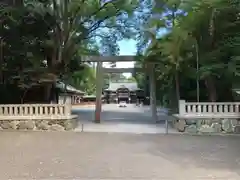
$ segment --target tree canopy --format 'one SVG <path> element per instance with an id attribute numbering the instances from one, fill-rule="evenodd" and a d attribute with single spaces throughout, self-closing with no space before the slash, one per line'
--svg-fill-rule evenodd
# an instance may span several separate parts
<path id="1" fill-rule="evenodd" d="M 129 37 L 137 32 L 134 25 L 134 10 L 138 7 L 139 1 L 135 0 L 112 0 L 108 1 L 90 0 L 29 0 L 15 1 L 9 0 L 0 2 L 0 18 L 1 22 L 0 35 L 0 61 L 1 65 L 0 76 L 1 83 L 4 84 L 12 82 L 24 88 L 35 86 L 44 83 L 54 81 L 57 79 L 61 79 L 65 81 L 73 76 L 79 75 L 78 79 L 85 75 L 88 71 L 92 80 L 90 70 L 82 71 L 86 67 L 82 61 L 82 56 L 87 55 L 100 55 L 104 53 L 103 48 L 105 48 L 105 52 L 111 52 L 115 53 L 117 50 L 117 41 Z"/>
<path id="2" fill-rule="evenodd" d="M 119 49 L 117 42 L 124 38 L 131 38 L 138 41 L 138 59 L 137 66 L 142 66 L 151 61 L 157 62 L 155 69 L 158 100 L 172 106 L 176 105 L 179 99 L 184 99 L 192 101 L 230 101 L 234 100 L 232 89 L 239 86 L 240 66 L 240 53 L 239 49 L 240 39 L 240 2 L 236 0 L 229 1 L 221 0 L 198 0 L 192 1 L 166 0 L 62 0 L 5 0 L 0 2 L 0 19 L 1 23 L 0 34 L 0 80 L 2 84 L 14 83 L 23 88 L 27 88 L 54 81 L 58 79 L 74 84 L 80 88 L 86 87 L 89 93 L 95 91 L 93 69 L 82 62 L 82 55 L 118 55 Z M 135 78 L 141 88 L 147 86 L 148 78 L 146 73 L 136 73 Z"/>
<path id="3" fill-rule="evenodd" d="M 147 62 L 153 60 L 157 62 L 155 69 L 157 78 L 157 92 L 160 94 L 159 99 L 163 102 L 170 104 L 176 104 L 177 100 L 182 99 L 197 101 L 230 101 L 234 100 L 232 88 L 239 85 L 240 61 L 239 45 L 240 45 L 240 1 L 230 1 L 218 0 L 208 1 L 202 0 L 188 1 L 172 0 L 168 1 L 162 0 L 156 0 L 151 9 L 151 15 L 143 24 L 145 30 L 139 40 L 139 59 L 142 59 L 137 63 Z M 141 84 L 142 78 L 138 76 L 138 80 Z"/>

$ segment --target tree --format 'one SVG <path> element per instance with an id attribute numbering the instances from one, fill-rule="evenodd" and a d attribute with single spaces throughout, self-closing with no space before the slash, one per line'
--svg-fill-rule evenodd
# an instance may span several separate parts
<path id="1" fill-rule="evenodd" d="M 96 92 L 96 74 L 95 69 L 89 66 L 90 65 L 85 65 L 84 69 L 80 71 L 76 71 L 73 73 L 72 74 L 68 81 L 68 83 L 77 88 L 82 90 L 88 94 L 89 95 L 95 94 Z"/>
<path id="2" fill-rule="evenodd" d="M 29 78 L 34 74 L 35 78 L 30 80 L 37 82 L 44 76 L 51 81 L 55 81 L 58 78 L 68 79 L 73 71 L 80 71 L 77 67 L 82 68 L 81 63 L 81 57 L 84 55 L 99 55 L 98 43 L 105 42 L 103 39 L 108 40 L 113 48 L 116 41 L 131 34 L 134 30 L 131 19 L 132 13 L 137 6 L 137 1 L 122 1 L 118 0 L 106 1 L 90 0 L 92 1 L 78 0 L 65 0 L 61 1 L 53 0 L 43 0 L 39 1 L 31 0 L 25 0 L 18 8 L 6 6 L 2 6 L 0 15 L 2 20 L 1 37 L 1 58 L 2 76 L 3 82 L 9 82 L 8 79 L 17 79 L 18 83 L 23 82 L 29 84 Z M 51 92 L 51 85 L 49 85 L 48 92 Z M 19 35 L 20 30 L 22 34 Z"/>
<path id="3" fill-rule="evenodd" d="M 136 82 L 136 79 L 134 77 L 130 77 L 126 79 L 128 80 L 126 81 L 131 82 Z"/>
<path id="4" fill-rule="evenodd" d="M 81 0 L 83 1 L 73 0 L 62 0 L 64 1 L 51 0 L 47 6 L 43 3 L 37 3 L 34 1 L 27 1 L 32 4 L 33 10 L 38 11 L 40 15 L 49 14 L 54 17 L 55 23 L 50 34 L 51 38 L 48 42 L 48 45 L 50 45 L 50 54 L 48 60 L 48 66 L 51 67 L 52 71 L 60 64 L 62 66 L 66 69 L 71 59 L 71 58 L 86 40 L 90 40 L 97 37 L 100 38 L 100 42 L 106 42 L 110 41 L 113 48 L 115 43 L 119 36 L 125 33 L 121 29 L 127 22 L 127 18 L 130 16 L 137 4 L 137 1 L 125 1 L 113 0 L 104 2 L 96 0 L 89 1 Z"/>
<path id="5" fill-rule="evenodd" d="M 145 26 L 147 30 L 143 38 L 141 46 L 146 46 L 147 50 L 139 52 L 144 56 L 148 56 L 143 61 L 154 58 L 159 62 L 156 71 L 158 77 L 157 86 L 164 96 L 173 97 L 169 93 L 174 85 L 171 79 L 178 74 L 179 79 L 175 89 L 179 92 L 178 99 L 181 98 L 188 100 L 198 100 L 196 90 L 196 78 L 200 89 L 200 100 L 221 101 L 233 101 L 231 89 L 236 83 L 236 79 L 239 75 L 239 52 L 235 52 L 239 45 L 239 1 L 234 1 L 228 2 L 223 0 L 209 1 L 184 1 L 172 0 L 170 1 L 156 1 L 155 5 L 152 9 L 152 15 L 148 20 Z M 164 30 L 168 32 L 159 37 L 159 31 Z"/>

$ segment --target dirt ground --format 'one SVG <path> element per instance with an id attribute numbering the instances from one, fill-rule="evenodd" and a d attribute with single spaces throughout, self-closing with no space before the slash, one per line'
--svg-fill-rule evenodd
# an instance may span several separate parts
<path id="1" fill-rule="evenodd" d="M 240 180 L 240 137 L 234 136 L 199 136 L 177 135 L 165 135 L 155 134 L 149 135 L 143 134 L 139 135 L 135 134 L 119 133 L 87 133 L 65 132 L 0 132 L 0 145 L 1 149 L 0 158 L 0 180 L 10 179 L 25 180 L 29 179 L 46 180 L 60 179 L 99 180 L 141 179 L 148 180 L 154 179 L 159 180 L 201 180 L 215 179 L 218 180 Z"/>

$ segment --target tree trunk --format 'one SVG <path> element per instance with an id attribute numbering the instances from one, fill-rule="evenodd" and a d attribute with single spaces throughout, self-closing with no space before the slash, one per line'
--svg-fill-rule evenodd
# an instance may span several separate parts
<path id="1" fill-rule="evenodd" d="M 176 113 L 178 111 L 179 107 L 180 93 L 180 89 L 179 76 L 179 72 L 177 71 L 176 70 L 174 79 L 175 83 L 175 101 L 174 105 L 176 108 Z"/>
<path id="2" fill-rule="evenodd" d="M 26 94 L 28 90 L 29 89 L 25 89 L 23 92 L 23 95 L 19 98 L 21 98 L 21 104 L 24 104 L 24 99 Z"/>
<path id="3" fill-rule="evenodd" d="M 195 37 L 195 44 L 196 58 L 196 64 L 197 74 L 196 81 L 197 95 L 196 93 L 197 97 L 197 102 L 200 102 L 200 89 L 199 80 L 200 82 L 199 75 L 199 47 L 197 39 Z"/>
<path id="4" fill-rule="evenodd" d="M 179 78 L 179 74 L 176 70 L 175 77 L 175 83 L 176 97 L 176 98 L 179 103 L 180 97 L 180 89 Z"/>
<path id="5" fill-rule="evenodd" d="M 57 98 L 56 85 L 54 81 L 51 86 L 51 92 L 50 101 L 54 102 L 52 103 L 57 103 L 57 101 L 58 103 Z"/>
<path id="6" fill-rule="evenodd" d="M 214 77 L 211 75 L 210 75 L 206 77 L 205 82 L 206 87 L 208 92 L 208 96 L 210 101 L 215 102 L 217 101 L 217 94 L 215 82 Z M 215 10 L 214 8 L 210 10 L 212 11 L 211 14 L 209 24 L 209 30 L 210 40 L 209 47 L 210 45 L 210 50 L 213 50 L 215 45 L 214 42 L 215 44 L 214 38 L 215 40 L 215 27 L 214 20 L 215 14 Z"/>
<path id="7" fill-rule="evenodd" d="M 169 93 L 168 98 L 167 96 L 169 102 L 168 103 L 169 108 L 171 108 L 171 109 L 174 113 L 178 113 L 178 108 L 179 110 L 178 105 L 177 95 L 175 94 L 177 94 L 176 87 L 176 79 L 175 77 L 171 79 L 172 83 L 172 87 L 169 89 Z"/>
<path id="8" fill-rule="evenodd" d="M 209 100 L 212 102 L 216 102 L 217 100 L 217 93 L 216 89 L 215 82 L 212 76 L 211 75 L 209 76 L 205 79 L 205 83 L 208 93 Z"/>
<path id="9" fill-rule="evenodd" d="M 45 84 L 45 88 L 44 86 L 45 91 L 44 96 L 45 94 L 44 98 L 44 102 L 46 103 L 50 103 L 51 99 L 52 84 Z"/>
<path id="10" fill-rule="evenodd" d="M 63 99 L 64 103 L 65 104 L 66 104 L 67 98 L 67 84 L 64 80 L 64 101 Z"/>
<path id="11" fill-rule="evenodd" d="M 0 45 L 0 63 L 1 67 L 4 67 L 3 66 L 3 62 L 4 64 L 3 57 L 3 40 L 1 37 L 0 42 L 1 40 Z M 3 76 L 3 68 L 2 68 L 0 70 L 0 82 L 2 85 L 4 81 Z"/>

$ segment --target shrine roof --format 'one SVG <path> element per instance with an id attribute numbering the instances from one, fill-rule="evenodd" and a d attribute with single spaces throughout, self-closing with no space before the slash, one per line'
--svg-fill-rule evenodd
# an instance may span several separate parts
<path id="1" fill-rule="evenodd" d="M 111 91 L 115 91 L 120 88 L 127 88 L 131 91 L 141 90 L 138 88 L 138 87 L 137 83 L 133 82 L 110 82 L 109 85 L 108 89 L 105 90 Z"/>

